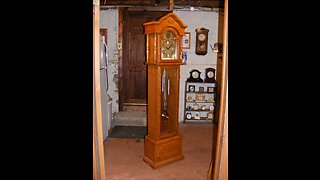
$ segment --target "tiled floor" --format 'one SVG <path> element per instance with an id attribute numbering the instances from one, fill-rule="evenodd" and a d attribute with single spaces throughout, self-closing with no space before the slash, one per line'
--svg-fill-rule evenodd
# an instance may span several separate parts
<path id="1" fill-rule="evenodd" d="M 104 143 L 105 151 L 105 157 L 107 180 L 163 180 L 161 179 L 170 180 L 205 180 L 208 172 L 211 160 L 213 139 L 215 139 L 215 135 L 217 130 L 216 126 L 212 124 L 181 124 L 178 129 L 183 136 L 183 151 L 184 159 L 164 166 L 157 169 L 152 169 L 148 164 L 143 161 L 144 151 L 144 140 L 128 139 L 107 138 Z"/>

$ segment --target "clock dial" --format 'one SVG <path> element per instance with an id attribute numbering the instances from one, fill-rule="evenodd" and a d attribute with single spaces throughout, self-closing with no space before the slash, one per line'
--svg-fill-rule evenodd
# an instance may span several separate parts
<path id="1" fill-rule="evenodd" d="M 192 115 L 189 113 L 186 115 L 187 119 L 191 119 Z"/>
<path id="2" fill-rule="evenodd" d="M 194 110 L 198 110 L 199 109 L 199 105 L 198 104 L 194 104 L 193 109 Z"/>
<path id="3" fill-rule="evenodd" d="M 213 78 L 214 77 L 214 73 L 211 71 L 210 70 L 207 74 L 207 75 L 209 78 Z"/>
<path id="4" fill-rule="evenodd" d="M 199 73 L 197 71 L 193 71 L 195 72 L 192 72 L 192 77 L 196 79 L 197 78 L 199 78 Z"/>
<path id="5" fill-rule="evenodd" d="M 206 35 L 204 34 L 199 34 L 198 38 L 200 41 L 204 41 L 206 39 Z"/>
<path id="6" fill-rule="evenodd" d="M 175 35 L 171 32 L 165 32 L 163 36 L 161 46 L 162 55 L 162 59 L 176 59 L 177 57 L 177 48 L 176 39 Z"/>

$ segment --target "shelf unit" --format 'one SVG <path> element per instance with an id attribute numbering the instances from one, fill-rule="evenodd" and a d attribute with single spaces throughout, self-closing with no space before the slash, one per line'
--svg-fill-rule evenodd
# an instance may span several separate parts
<path id="1" fill-rule="evenodd" d="M 200 82 L 190 82 L 186 81 L 185 84 L 185 90 L 184 117 L 184 123 L 195 123 L 199 122 L 204 123 L 213 123 L 214 121 L 216 106 L 217 87 L 217 83 L 216 82 L 212 83 Z"/>

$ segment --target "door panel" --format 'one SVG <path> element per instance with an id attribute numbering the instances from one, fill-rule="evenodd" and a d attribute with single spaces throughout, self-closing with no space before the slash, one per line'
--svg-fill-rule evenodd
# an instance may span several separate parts
<path id="1" fill-rule="evenodd" d="M 158 19 L 168 13 L 166 12 L 156 12 L 134 11 L 129 11 L 124 8 L 123 15 L 123 54 L 122 63 L 119 63 L 120 75 L 119 104 L 119 108 L 121 112 L 125 103 L 147 104 L 147 69 L 145 63 L 146 59 L 146 36 L 145 38 L 143 23 L 153 21 Z"/>

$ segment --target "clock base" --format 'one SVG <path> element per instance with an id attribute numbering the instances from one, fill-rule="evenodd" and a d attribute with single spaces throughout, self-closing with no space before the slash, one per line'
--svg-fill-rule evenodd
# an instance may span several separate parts
<path id="1" fill-rule="evenodd" d="M 145 137 L 145 141 L 144 145 L 145 155 L 143 159 L 143 160 L 147 163 L 154 169 L 158 168 L 170 163 L 180 160 L 181 160 L 185 157 L 182 154 L 182 138 L 181 134 L 177 134 L 177 135 L 158 140 L 153 140 L 148 136 Z"/>

